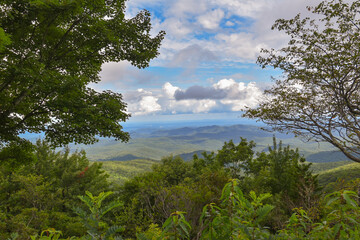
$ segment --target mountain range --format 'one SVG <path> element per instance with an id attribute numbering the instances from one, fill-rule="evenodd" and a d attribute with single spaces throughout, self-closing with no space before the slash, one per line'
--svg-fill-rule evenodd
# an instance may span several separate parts
<path id="1" fill-rule="evenodd" d="M 87 152 L 89 159 L 96 161 L 127 161 L 137 159 L 145 159 L 159 161 L 163 156 L 178 155 L 189 161 L 194 153 L 198 154 L 204 151 L 210 152 L 220 150 L 224 143 L 232 139 L 237 144 L 241 138 L 252 140 L 256 143 L 255 151 L 259 152 L 263 151 L 267 151 L 268 147 L 272 145 L 273 137 L 274 136 L 285 145 L 289 145 L 294 148 L 298 148 L 300 153 L 310 162 L 333 162 L 347 160 L 343 154 L 327 143 L 305 142 L 298 138 L 290 134 L 285 134 L 263 131 L 259 126 L 238 124 L 238 125 L 221 126 L 217 125 L 194 127 L 187 127 L 164 129 L 153 128 L 139 129 L 131 132 L 132 139 L 126 143 L 116 141 L 113 139 L 107 139 L 103 138 L 97 143 L 93 145 L 78 145 L 72 146 L 72 148 L 83 149 Z"/>

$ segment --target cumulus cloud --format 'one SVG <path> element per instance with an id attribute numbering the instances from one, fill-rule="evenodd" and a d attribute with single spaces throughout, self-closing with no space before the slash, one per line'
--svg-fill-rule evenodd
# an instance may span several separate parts
<path id="1" fill-rule="evenodd" d="M 172 85 L 171 83 L 167 82 L 163 85 L 162 89 L 166 96 L 170 99 L 174 99 L 175 92 L 179 90 L 180 90 L 180 88 Z"/>
<path id="2" fill-rule="evenodd" d="M 102 65 L 102 71 L 100 72 L 100 76 L 101 80 L 100 85 L 112 85 L 113 89 L 117 89 L 121 90 L 124 89 L 128 89 L 134 85 L 143 84 L 143 85 L 154 79 L 154 76 L 143 70 L 136 67 L 132 66 L 130 62 L 126 61 L 122 61 L 120 62 L 112 62 L 106 63 Z"/>
<path id="3" fill-rule="evenodd" d="M 161 111 L 162 110 L 161 106 L 158 102 L 159 98 L 157 96 L 153 96 L 153 94 L 151 91 L 147 91 L 143 89 L 139 89 L 136 91 L 131 91 L 124 94 L 124 99 L 128 104 L 128 111 L 135 116 L 138 115 L 145 115 L 150 114 Z"/>
<path id="4" fill-rule="evenodd" d="M 182 66 L 180 67 L 194 68 L 199 65 L 200 62 L 207 62 L 214 61 L 218 60 L 218 57 L 211 51 L 202 47 L 197 44 L 193 44 L 193 45 L 188 46 L 178 51 L 173 57 L 173 58 L 169 64 L 169 66 L 173 67 L 177 67 Z"/>
<path id="5" fill-rule="evenodd" d="M 176 100 L 193 99 L 198 99 L 196 100 L 205 99 L 221 99 L 225 97 L 226 97 L 226 92 L 221 89 L 215 89 L 210 87 L 206 87 L 198 86 L 194 85 L 196 86 L 192 86 L 185 90 L 180 90 L 180 89 L 175 92 L 174 96 Z"/>
<path id="6" fill-rule="evenodd" d="M 162 26 L 157 28 L 165 29 L 166 32 L 169 37 L 167 38 L 170 39 L 174 38 L 177 39 L 181 39 L 192 33 L 193 33 L 193 24 L 184 19 L 171 17 L 171 18 L 166 19 L 159 25 Z M 171 42 L 175 42 L 177 41 L 173 41 Z"/>
<path id="7" fill-rule="evenodd" d="M 192 86 L 185 90 L 177 90 L 174 94 L 175 99 L 179 101 L 189 99 L 194 99 L 201 100 L 199 99 L 218 100 L 221 104 L 230 106 L 232 111 L 239 111 L 245 108 L 245 106 L 252 107 L 256 106 L 262 96 L 262 91 L 256 84 L 252 82 L 247 84 L 247 85 L 243 82 L 237 82 L 232 79 L 223 79 L 212 85 L 212 87 L 208 87 Z"/>
<path id="8" fill-rule="evenodd" d="M 139 103 L 139 111 L 135 113 L 138 114 L 146 114 L 156 112 L 161 110 L 161 106 L 157 103 L 158 100 L 159 99 L 153 96 L 144 96 Z"/>
<path id="9" fill-rule="evenodd" d="M 133 86 L 152 87 L 150 90 L 139 89 L 125 93 L 124 98 L 128 105 L 129 111 L 136 115 L 160 113 L 176 113 L 238 111 L 247 106 L 252 107 L 257 105 L 259 100 L 262 96 L 264 85 L 241 82 L 240 79 L 255 80 L 247 75 L 253 73 L 249 70 L 245 73 L 240 70 L 238 72 L 215 69 L 219 66 L 238 66 L 243 63 L 254 63 L 261 48 L 279 48 L 288 42 L 287 35 L 271 30 L 271 26 L 277 18 L 292 18 L 300 11 L 304 17 L 310 14 L 306 9 L 306 5 L 315 5 L 322 0 L 221 0 L 197 0 L 195 8 L 193 0 L 132 0 L 127 2 L 127 16 L 133 16 L 140 10 L 144 8 L 153 12 L 152 21 L 154 29 L 151 34 L 155 34 L 161 30 L 165 30 L 167 34 L 160 49 L 160 56 L 150 63 L 154 66 L 154 61 L 157 66 L 166 67 L 185 68 L 183 74 L 169 76 L 165 73 L 153 72 L 163 79 L 157 79 L 148 72 L 144 73 L 133 67 L 128 62 L 104 64 L 101 74 L 102 81 L 106 84 L 117 84 L 120 92 L 124 89 L 134 89 Z M 217 73 L 212 76 L 206 76 L 206 78 L 226 78 L 210 83 L 213 85 L 205 85 L 205 75 L 210 72 Z M 184 88 L 180 84 L 190 80 L 194 81 L 191 86 Z M 184 75 L 196 72 L 197 74 L 185 79 Z M 200 71 L 196 71 L 200 66 L 204 68 Z M 194 78 L 203 74 L 198 80 Z"/>
<path id="10" fill-rule="evenodd" d="M 271 30 L 271 26 L 277 18 L 291 18 L 300 12 L 305 16 L 311 14 L 306 10 L 306 6 L 318 4 L 321 0 L 294 0 L 290 1 L 286 0 L 224 0 L 220 1 L 214 0 L 197 0 L 195 8 L 192 0 L 156 0 L 152 1 L 138 0 L 133 0 L 128 3 L 130 9 L 136 8 L 138 9 L 150 7 L 156 9 L 157 14 L 161 13 L 161 20 L 155 22 L 154 26 L 156 30 L 164 30 L 167 32 L 166 39 L 162 45 L 160 59 L 167 61 L 171 59 L 180 51 L 189 46 L 196 44 L 218 56 L 218 60 L 255 62 L 260 49 L 263 47 L 267 48 L 272 47 L 277 48 L 282 46 L 287 43 L 288 37 L 284 34 Z M 227 27 L 221 27 L 222 24 Z"/>
<path id="11" fill-rule="evenodd" d="M 187 113 L 204 113 L 215 112 L 240 111 L 246 107 L 244 106 L 252 107 L 256 106 L 259 100 L 262 96 L 262 90 L 254 83 L 237 82 L 232 79 L 223 79 L 208 87 L 198 86 L 194 85 L 186 89 L 182 89 L 168 82 L 163 85 L 161 91 L 147 91 L 143 89 L 139 89 L 135 91 L 124 93 L 124 99 L 128 104 L 129 112 L 135 115 L 142 115 L 158 113 L 168 114 Z"/>
<path id="12" fill-rule="evenodd" d="M 198 17 L 198 21 L 201 25 L 203 27 L 207 29 L 213 30 L 218 28 L 221 20 L 224 18 L 225 14 L 223 10 L 219 9 L 216 9 Z"/>
<path id="13" fill-rule="evenodd" d="M 180 113 L 207 113 L 217 106 L 217 105 L 216 101 L 207 99 L 199 100 L 187 99 L 189 100 L 183 100 L 179 101 L 175 100 L 168 100 L 163 102 L 164 112 L 167 113 L 175 114 Z"/>

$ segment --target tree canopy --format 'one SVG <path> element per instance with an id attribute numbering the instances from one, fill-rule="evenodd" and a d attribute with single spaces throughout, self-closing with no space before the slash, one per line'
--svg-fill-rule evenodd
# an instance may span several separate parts
<path id="1" fill-rule="evenodd" d="M 303 136 L 308 140 L 327 141 L 342 151 L 347 157 L 356 162 L 360 162 L 360 75 L 359 71 L 360 59 L 360 21 L 359 17 L 360 1 L 354 1 L 350 3 L 338 0 L 324 1 L 315 7 L 308 7 L 309 11 L 319 16 L 314 19 L 304 18 L 299 15 L 290 20 L 278 19 L 272 27 L 286 33 L 291 38 L 287 46 L 278 50 L 262 50 L 262 54 L 258 58 L 258 64 L 264 68 L 269 66 L 282 70 L 283 74 L 276 82 L 273 87 L 265 92 L 265 97 L 258 107 L 253 109 L 247 109 L 245 116 L 259 119 L 265 123 L 274 130 L 291 132 L 298 136 Z"/>
<path id="2" fill-rule="evenodd" d="M 109 91 L 97 92 L 87 85 L 100 81 L 99 74 L 103 63 L 126 60 L 135 66 L 142 68 L 148 66 L 150 60 L 156 57 L 165 32 L 161 32 L 153 38 L 150 34 L 151 26 L 149 13 L 145 10 L 140 12 L 134 17 L 130 19 L 125 19 L 125 0 L 98 0 L 94 1 L 84 0 L 5 0 L 0 2 L 0 142 L 5 143 L 19 139 L 18 134 L 26 132 L 35 133 L 44 132 L 46 137 L 55 145 L 63 145 L 70 142 L 85 143 L 92 143 L 97 140 L 95 136 L 106 137 L 114 137 L 118 140 L 126 141 L 129 137 L 128 133 L 124 132 L 120 123 L 129 117 L 121 94 Z"/>

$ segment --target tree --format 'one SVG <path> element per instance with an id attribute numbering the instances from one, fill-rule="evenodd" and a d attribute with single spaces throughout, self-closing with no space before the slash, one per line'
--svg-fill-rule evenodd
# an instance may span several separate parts
<path id="1" fill-rule="evenodd" d="M 29 0 L 5 0 L 0 2 L 0 142 L 4 144 L 19 139 L 19 133 L 29 132 L 34 133 L 44 132 L 47 139 L 51 140 L 54 145 L 62 145 L 72 142 L 89 144 L 96 141 L 95 136 L 106 137 L 114 137 L 118 140 L 126 141 L 129 137 L 128 133 L 122 131 L 120 123 L 129 117 L 121 94 L 109 91 L 97 92 L 87 85 L 100 81 L 99 73 L 103 63 L 112 61 L 116 62 L 127 60 L 136 67 L 143 68 L 148 66 L 150 60 L 158 55 L 158 49 L 165 32 L 161 32 L 155 37 L 150 36 L 151 25 L 149 12 L 145 10 L 140 12 L 134 17 L 130 19 L 125 19 L 125 0 Z"/>
<path id="2" fill-rule="evenodd" d="M 11 163 L 6 162 L 0 165 L 0 219 L 5 224 L 4 228 L 0 223 L 0 239 L 8 239 L 11 232 L 17 232 L 19 235 L 19 239 L 28 239 L 30 235 L 34 234 L 40 230 L 52 227 L 62 231 L 65 237 L 74 235 L 79 236 L 83 235 L 86 231 L 78 218 L 74 216 L 73 208 L 79 205 L 79 200 L 77 196 L 89 191 L 96 195 L 109 190 L 110 184 L 108 181 L 108 176 L 101 167 L 101 163 L 91 163 L 87 158 L 84 151 L 72 153 L 67 149 L 57 152 L 45 142 L 39 140 L 35 146 L 35 150 L 31 153 L 35 160 L 17 168 L 13 168 Z"/>
<path id="3" fill-rule="evenodd" d="M 271 89 L 265 91 L 265 98 L 257 108 L 247 110 L 244 116 L 259 119 L 268 125 L 271 129 L 283 132 L 291 132 L 308 140 L 325 141 L 330 143 L 341 151 L 351 160 L 360 162 L 360 77 L 359 73 L 360 57 L 360 20 L 358 16 L 360 5 L 359 0 L 348 3 L 341 0 L 334 0 L 330 1 L 324 1 L 315 7 L 308 7 L 308 10 L 320 17 L 315 19 L 301 18 L 299 14 L 291 20 L 278 19 L 272 27 L 286 33 L 290 38 L 288 46 L 277 50 L 262 50 L 262 55 L 258 57 L 258 64 L 264 68 L 269 66 L 283 70 L 283 75 Z"/>
<path id="4" fill-rule="evenodd" d="M 114 200 L 104 206 L 102 206 L 104 200 L 109 196 L 114 193 L 110 191 L 106 192 L 102 192 L 97 196 L 93 196 L 92 192 L 86 191 L 86 196 L 78 196 L 81 201 L 85 204 L 90 212 L 86 211 L 79 207 L 76 207 L 74 210 L 77 215 L 81 218 L 85 227 L 87 228 L 89 237 L 88 239 L 97 239 L 101 240 L 114 239 L 112 236 L 117 234 L 119 232 L 124 231 L 124 228 L 116 225 L 110 226 L 105 222 L 101 219 L 105 216 L 104 215 L 114 209 L 123 205 L 123 203 L 119 201 Z M 115 239 L 122 239 L 120 236 Z"/>
<path id="5" fill-rule="evenodd" d="M 4 50 L 2 49 L 4 49 L 6 45 L 10 44 L 11 41 L 10 40 L 9 36 L 5 34 L 4 30 L 0 27 L 0 52 Z"/>
<path id="6" fill-rule="evenodd" d="M 230 142 L 225 142 L 221 150 L 219 150 L 216 156 L 216 160 L 223 166 L 227 166 L 231 171 L 232 177 L 237 178 L 241 178 L 241 175 L 243 175 L 243 172 L 247 172 L 250 171 L 249 166 L 253 158 L 254 154 L 253 148 L 257 145 L 252 141 L 247 142 L 247 139 L 241 137 L 238 145 L 234 144 L 233 140 L 228 141 Z"/>

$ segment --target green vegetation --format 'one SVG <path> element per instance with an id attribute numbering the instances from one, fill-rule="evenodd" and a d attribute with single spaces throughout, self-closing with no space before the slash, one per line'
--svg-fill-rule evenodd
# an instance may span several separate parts
<path id="1" fill-rule="evenodd" d="M 125 0 L 107 1 L 79 0 L 75 1 L 49 0 L 5 0 L 0 2 L 0 137 L 1 145 L 7 145 L 11 148 L 15 144 L 30 144 L 19 137 L 19 133 L 44 133 L 47 140 L 57 146 L 73 142 L 80 143 L 92 143 L 96 141 L 96 136 L 109 137 L 124 141 L 129 140 L 129 134 L 124 132 L 120 123 L 128 119 L 129 115 L 126 111 L 126 105 L 123 101 L 121 94 L 110 91 L 97 92 L 87 85 L 101 80 L 99 74 L 103 63 L 127 60 L 133 65 L 140 68 L 148 66 L 150 60 L 156 57 L 162 40 L 164 36 L 164 31 L 154 37 L 150 37 L 151 25 L 149 12 L 143 10 L 131 19 L 125 19 Z"/>
<path id="2" fill-rule="evenodd" d="M 4 163 L 0 165 L 0 239 L 8 239 L 13 231 L 19 235 L 18 239 L 28 239 L 30 235 L 40 234 L 40 230 L 54 228 L 61 231 L 66 236 L 74 235 L 79 236 L 85 234 L 85 229 L 80 220 L 73 212 L 73 207 L 79 205 L 78 195 L 83 195 L 85 191 L 89 191 L 95 194 L 108 190 L 110 186 L 107 180 L 107 175 L 101 167 L 101 163 L 90 163 L 86 157 L 84 152 L 77 152 L 71 155 L 68 148 L 61 152 L 56 152 L 45 142 L 38 141 L 34 151 L 27 153 L 33 156 L 34 160 L 33 162 L 14 167 L 11 163 Z"/>
<path id="3" fill-rule="evenodd" d="M 109 175 L 109 181 L 118 184 L 122 184 L 126 181 L 132 178 L 141 173 L 150 171 L 153 164 L 158 162 L 158 161 L 139 159 L 135 160 L 125 161 L 106 161 L 102 162 L 102 167 Z"/>
<path id="4" fill-rule="evenodd" d="M 265 152 L 256 152 L 254 142 L 241 138 L 237 145 L 233 141 L 225 142 L 220 150 L 193 157 L 192 161 L 185 161 L 178 156 L 165 157 L 161 161 L 137 160 L 126 162 L 118 162 L 117 168 L 125 171 L 131 167 L 152 168 L 134 176 L 127 176 L 122 185 L 109 183 L 109 177 L 102 169 L 102 163 L 95 162 L 91 164 L 83 152 L 70 153 L 68 148 L 58 153 L 45 142 L 38 141 L 34 151 L 29 153 L 34 158 L 34 162 L 21 165 L 2 164 L 0 168 L 0 220 L 0 238 L 5 239 L 131 239 L 346 239 L 355 239 L 359 233 L 358 220 L 360 216 L 359 199 L 356 193 L 360 178 L 329 183 L 322 192 L 317 186 L 317 181 L 323 177 L 323 172 L 318 177 L 311 174 L 311 166 L 298 152 L 273 139 L 273 145 Z M 348 171 L 353 164 L 347 164 L 338 168 Z M 115 162 L 103 162 L 114 171 Z M 329 174 L 337 176 L 336 170 L 325 170 Z"/>
<path id="5" fill-rule="evenodd" d="M 0 116 L 0 239 L 15 240 L 55 240 L 60 239 L 91 240 L 137 239 L 141 240 L 184 239 L 209 240 L 262 239 L 360 239 L 360 167 L 346 162 L 332 163 L 333 169 L 320 163 L 313 166 L 320 175 L 313 175 L 311 166 L 297 149 L 268 136 L 272 141 L 272 145 L 258 145 L 246 136 L 257 133 L 248 128 L 238 142 L 226 141 L 216 153 L 213 147 L 229 135 L 232 129 L 213 126 L 201 128 L 199 132 L 190 128 L 168 131 L 158 131 L 147 143 L 134 139 L 143 146 L 137 149 L 147 158 L 170 152 L 179 154 L 197 151 L 197 144 L 207 151 L 200 156 L 195 154 L 190 161 L 184 161 L 179 155 L 163 157 L 160 161 L 136 160 L 124 163 L 104 162 L 114 181 L 122 184 L 113 183 L 99 162 L 90 162 L 84 151 L 71 153 L 69 147 L 58 153 L 53 146 L 71 142 L 95 142 L 95 135 L 110 136 L 123 140 L 128 139 L 118 122 L 127 118 L 121 96 L 110 92 L 97 93 L 85 87 L 88 83 L 97 81 L 102 62 L 127 60 L 142 68 L 156 55 L 163 33 L 153 38 L 149 38 L 150 20 L 146 10 L 131 20 L 124 20 L 124 1 L 65 1 L 53 0 L 11 1 L 7 0 L 0 3 L 0 54 L 2 58 L 0 74 Z M 352 160 L 358 161 L 356 154 L 359 149 L 358 102 L 352 98 L 358 95 L 358 80 L 353 71 L 358 59 L 358 51 L 352 51 L 352 42 L 357 43 L 359 34 L 354 32 L 359 24 L 355 14 L 360 6 L 359 2 L 347 4 L 340 0 L 320 3 L 313 11 L 324 14 L 325 27 L 323 32 L 315 31 L 314 22 L 306 29 L 309 19 L 278 20 L 275 26 L 291 35 L 293 39 L 280 57 L 271 51 L 269 58 L 259 58 L 260 63 L 282 68 L 289 78 L 283 83 L 300 83 L 304 85 L 303 97 L 297 90 L 287 92 L 276 87 L 268 92 L 282 95 L 271 99 L 276 102 L 290 103 L 293 108 L 280 104 L 271 110 L 273 102 L 261 105 L 259 109 L 251 111 L 249 115 L 261 117 L 274 125 L 279 124 L 285 115 L 287 121 L 295 120 L 295 127 L 304 127 L 309 121 L 306 114 L 332 122 L 324 131 L 323 124 L 309 130 L 316 136 L 326 138 Z M 45 131 L 46 137 L 52 142 L 38 140 L 36 145 L 20 138 L 17 134 L 26 130 L 32 132 Z M 324 55 L 323 51 L 316 50 L 321 43 L 326 48 L 330 42 L 333 52 Z M 318 71 L 325 64 L 332 77 Z M 153 149 L 157 141 L 168 141 L 159 149 Z M 326 99 L 318 104 L 311 104 L 314 97 Z M 344 74 L 344 64 L 346 73 L 340 88 L 338 76 Z M 330 28 L 332 18 L 338 20 L 336 28 Z M 333 84 L 317 86 L 323 79 Z M 125 157 L 138 156 L 126 151 Z M 348 52 L 354 53 L 355 59 L 349 58 Z M 338 135 L 333 136 L 333 122 Z M 337 93 L 345 87 L 347 94 Z M 344 45 L 338 48 L 339 38 Z M 184 137 L 178 131 L 189 134 Z M 338 137 L 344 138 L 340 145 Z M 184 144 L 180 147 L 175 145 L 179 142 Z M 321 94 L 328 91 L 334 94 Z M 290 138 L 292 144 L 297 141 Z"/>
<path id="6" fill-rule="evenodd" d="M 247 109 L 245 116 L 263 121 L 267 126 L 276 131 L 287 132 L 313 140 L 325 141 L 333 145 L 350 159 L 360 163 L 360 106 L 359 102 L 360 88 L 360 81 L 358 74 L 360 61 L 359 48 L 360 40 L 359 36 L 360 22 L 358 15 L 360 5 L 359 1 L 330 0 L 324 1 L 313 7 L 307 9 L 317 16 L 312 19 L 308 17 L 303 18 L 299 14 L 291 19 L 277 19 L 272 28 L 283 32 L 289 36 L 288 45 L 277 50 L 273 49 L 263 49 L 257 61 L 262 68 L 272 67 L 283 72 L 271 88 L 265 91 L 266 97 L 255 109 Z"/>
<path id="7" fill-rule="evenodd" d="M 233 125 L 231 126 L 214 126 L 186 128 L 187 132 L 182 128 L 157 131 L 154 129 L 148 134 L 142 134 L 140 138 L 136 136 L 127 143 L 118 142 L 110 139 L 102 139 L 96 144 L 89 146 L 83 145 L 71 147 L 74 148 L 84 149 L 91 160 L 109 161 L 120 161 L 140 159 L 147 159 L 160 160 L 163 156 L 174 155 L 179 155 L 187 160 L 191 160 L 194 153 L 201 151 L 206 151 L 210 152 L 223 146 L 224 142 L 233 139 L 235 143 L 239 143 L 239 136 L 255 141 L 257 144 L 255 148 L 256 151 L 267 151 L 268 146 L 272 144 L 273 134 L 266 132 L 255 126 L 247 125 Z M 306 158 L 310 158 L 312 162 L 320 162 L 326 159 L 327 161 L 334 161 L 347 160 L 339 154 L 331 152 L 336 149 L 329 144 L 325 143 L 304 142 L 294 136 L 281 134 L 276 134 L 276 137 L 281 140 L 285 145 L 289 145 L 294 148 L 298 147 Z"/>
<path id="8" fill-rule="evenodd" d="M 348 160 L 349 161 L 330 162 L 316 163 L 312 163 L 311 168 L 312 172 L 315 174 L 320 174 L 327 171 L 328 170 L 343 166 L 349 165 L 350 164 L 353 166 L 357 166 L 357 164 L 352 164 L 354 163 Z"/>
<path id="9" fill-rule="evenodd" d="M 318 174 L 319 186 L 325 186 L 331 182 L 335 182 L 339 179 L 346 179 L 348 180 L 360 177 L 360 173 L 358 164 L 351 162 L 353 161 L 346 161 L 333 162 L 311 163 L 310 169 L 313 174 Z M 136 159 L 137 160 L 123 161 L 105 161 L 101 162 L 103 168 L 109 175 L 109 181 L 118 184 L 122 184 L 126 181 L 139 174 L 150 171 L 153 164 L 159 162 L 154 160 Z M 185 159 L 180 155 L 185 161 L 189 161 L 188 157 L 192 156 L 197 152 L 194 152 L 190 154 L 184 154 Z"/>
<path id="10" fill-rule="evenodd" d="M 360 164 L 354 163 L 350 164 L 348 164 L 324 171 L 319 173 L 319 177 L 318 178 L 320 185 L 325 186 L 336 181 L 341 179 L 345 180 L 349 180 L 348 181 L 353 179 L 360 178 Z"/>

